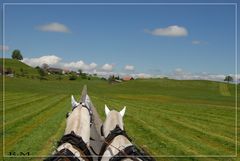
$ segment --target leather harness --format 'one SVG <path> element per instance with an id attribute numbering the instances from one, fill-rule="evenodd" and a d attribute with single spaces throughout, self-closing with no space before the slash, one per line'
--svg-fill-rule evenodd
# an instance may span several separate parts
<path id="1" fill-rule="evenodd" d="M 115 155 L 110 159 L 108 160 L 111 161 L 121 161 L 122 159 L 129 158 L 133 160 L 137 160 L 138 161 L 137 157 L 143 161 L 155 161 L 155 159 L 150 156 L 146 154 L 141 150 L 136 147 L 135 145 L 130 145 L 132 146 L 129 146 L 120 151 L 119 152 L 119 153 Z"/>
<path id="2" fill-rule="evenodd" d="M 45 161 L 57 161 L 61 160 L 70 161 L 79 161 L 79 159 L 69 150 L 65 148 L 61 150 L 56 153 L 52 156 L 51 156 L 47 158 L 43 160 Z"/>
<path id="3" fill-rule="evenodd" d="M 82 158 L 89 161 L 93 161 L 91 154 L 86 144 L 83 140 L 82 137 L 78 136 L 72 131 L 70 134 L 64 135 L 58 143 L 58 147 L 59 146 L 65 143 L 70 143 L 74 148 L 80 152 Z M 60 159 L 65 159 L 71 161 L 79 161 L 79 159 L 69 150 L 65 148 L 64 148 L 52 156 L 46 159 L 45 161 L 56 161 Z"/>
<path id="4" fill-rule="evenodd" d="M 155 159 L 151 157 L 147 154 L 141 150 L 139 150 L 136 146 L 132 145 L 130 145 L 122 150 L 111 158 L 109 161 L 121 161 L 121 160 L 126 158 L 130 158 L 134 160 L 138 160 L 136 158 L 136 155 L 138 159 L 139 158 L 144 161 L 155 161 Z M 111 144 L 115 137 L 122 135 L 126 137 L 130 142 L 132 141 L 126 133 L 126 131 L 121 129 L 119 126 L 120 125 L 116 125 L 115 129 L 112 130 L 105 139 L 105 140 L 102 146 L 99 154 L 98 161 L 100 161 L 101 160 L 103 155 L 107 148 Z M 103 136 L 103 125 L 101 128 L 101 133 Z"/>

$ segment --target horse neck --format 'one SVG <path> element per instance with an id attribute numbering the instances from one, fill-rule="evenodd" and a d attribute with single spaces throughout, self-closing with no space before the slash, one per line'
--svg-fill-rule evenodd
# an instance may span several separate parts
<path id="1" fill-rule="evenodd" d="M 120 135 L 118 136 L 116 136 L 112 142 L 110 144 L 104 153 L 102 159 L 102 161 L 107 161 L 114 156 L 120 152 L 118 151 L 120 151 L 129 146 L 133 144 L 124 136 Z M 124 161 L 126 160 L 130 160 L 129 161 L 132 159 L 124 159 Z"/>
<path id="2" fill-rule="evenodd" d="M 90 117 L 89 112 L 86 108 L 80 107 L 82 108 L 78 107 L 74 109 L 71 114 L 68 118 L 67 121 L 67 125 L 65 131 L 65 135 L 71 133 L 72 130 L 76 135 L 77 135 L 81 137 L 85 143 L 89 144 L 90 132 Z"/>

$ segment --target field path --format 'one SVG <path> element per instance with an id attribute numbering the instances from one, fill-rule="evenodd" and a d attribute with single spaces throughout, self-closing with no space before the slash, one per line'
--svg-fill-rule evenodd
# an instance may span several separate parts
<path id="1" fill-rule="evenodd" d="M 99 116 L 96 110 L 90 99 L 90 101 L 89 105 L 92 110 L 93 114 L 93 123 L 91 127 L 91 131 L 90 136 L 91 137 L 90 144 L 95 152 L 98 154 L 99 154 L 102 144 L 102 143 L 104 139 L 100 134 L 100 128 L 102 124 L 102 121 Z M 87 93 L 87 86 L 85 85 L 82 91 L 81 102 L 85 102 L 86 97 Z M 98 156 L 93 154 L 95 153 L 93 152 L 92 151 L 93 156 L 93 160 L 96 161 L 98 160 Z"/>

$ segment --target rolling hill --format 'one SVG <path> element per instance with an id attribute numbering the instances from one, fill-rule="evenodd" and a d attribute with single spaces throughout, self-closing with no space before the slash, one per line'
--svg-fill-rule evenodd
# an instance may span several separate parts
<path id="1" fill-rule="evenodd" d="M 11 59 L 5 58 L 6 59 L 1 58 L 0 60 L 0 64 L 2 67 L 4 62 L 5 67 L 4 65 L 5 69 L 10 68 L 12 69 L 15 74 L 20 74 L 18 75 L 22 74 L 23 71 L 25 75 L 38 75 L 38 74 L 37 70 L 20 61 L 15 59 Z"/>

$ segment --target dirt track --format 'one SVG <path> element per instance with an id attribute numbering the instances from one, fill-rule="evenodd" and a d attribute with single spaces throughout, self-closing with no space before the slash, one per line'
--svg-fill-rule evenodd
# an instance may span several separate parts
<path id="1" fill-rule="evenodd" d="M 92 110 L 93 114 L 93 123 L 91 127 L 91 131 L 90 138 L 91 136 L 90 144 L 95 152 L 98 154 L 100 151 L 103 139 L 104 139 L 101 135 L 100 130 L 101 124 L 102 126 L 102 121 L 99 116 L 96 110 L 96 109 L 92 103 L 91 100 L 90 101 L 89 105 Z M 82 91 L 81 102 L 84 102 L 86 98 L 87 92 L 87 86 L 85 85 Z M 92 155 L 94 156 L 94 161 L 98 161 L 96 160 L 98 159 L 96 155 Z M 94 154 L 93 151 L 92 154 Z"/>

